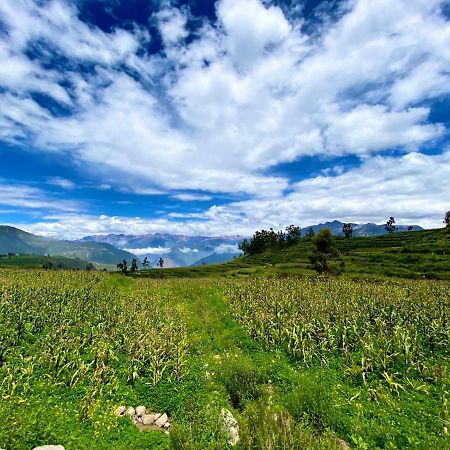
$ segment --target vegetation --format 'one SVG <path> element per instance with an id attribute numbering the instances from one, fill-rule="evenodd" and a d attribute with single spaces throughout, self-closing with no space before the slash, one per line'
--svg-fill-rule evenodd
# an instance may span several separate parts
<path id="1" fill-rule="evenodd" d="M 386 223 L 385 228 L 385 229 L 388 233 L 392 233 L 396 230 L 395 221 L 394 217 L 391 216 Z"/>
<path id="2" fill-rule="evenodd" d="M 7 255 L 0 255 L 0 268 L 7 267 L 39 268 L 54 269 L 85 269 L 89 264 L 88 262 L 77 258 L 70 258 L 62 256 L 27 255 L 19 254 L 11 254 Z"/>
<path id="3" fill-rule="evenodd" d="M 349 223 L 345 223 L 343 226 L 343 230 L 342 230 L 346 238 L 348 238 L 352 237 L 353 232 L 353 228 L 351 224 Z"/>
<path id="4" fill-rule="evenodd" d="M 336 246 L 336 242 L 331 230 L 327 228 L 324 228 L 319 231 L 318 235 L 312 238 L 313 250 L 309 258 L 313 269 L 320 274 L 325 272 L 330 273 L 338 273 L 342 272 L 344 264 L 339 257 L 339 252 Z M 339 266 L 331 262 L 334 260 L 339 260 Z"/>
<path id="5" fill-rule="evenodd" d="M 277 278 L 152 280 L 98 272 L 75 272 L 7 269 L 0 272 L 0 446 L 9 450 L 29 448 L 46 443 L 62 443 L 66 449 L 224 449 L 229 447 L 217 421 L 222 407 L 232 411 L 240 426 L 240 448 L 339 449 L 345 440 L 352 448 L 446 448 L 449 440 L 444 427 L 448 427 L 450 308 L 450 284 L 438 281 L 354 281 L 344 278 Z M 169 436 L 161 432 L 140 433 L 127 418 L 117 418 L 111 413 L 119 404 L 134 405 L 143 404 L 171 415 L 174 427 Z"/>
<path id="6" fill-rule="evenodd" d="M 424 279 L 450 279 L 450 237 L 443 229 L 408 232 L 398 232 L 382 236 L 366 237 L 354 237 L 350 239 L 335 236 L 336 246 L 345 265 L 345 269 L 341 276 L 353 278 L 368 277 L 378 279 L 393 277 Z M 161 271 L 146 271 L 135 275 L 141 277 L 165 278 L 194 277 L 214 277 L 285 276 L 314 275 L 309 257 L 313 249 L 313 242 L 306 236 L 290 246 L 270 249 L 258 254 L 236 258 L 227 263 L 206 266 L 174 268 Z"/>
<path id="7" fill-rule="evenodd" d="M 293 245 L 300 240 L 301 234 L 301 228 L 295 225 L 291 225 L 286 227 L 285 231 L 280 231 L 276 232 L 271 228 L 267 230 L 256 231 L 250 241 L 246 239 L 237 247 L 246 255 L 253 255 L 261 253 L 270 249 L 283 248 Z"/>

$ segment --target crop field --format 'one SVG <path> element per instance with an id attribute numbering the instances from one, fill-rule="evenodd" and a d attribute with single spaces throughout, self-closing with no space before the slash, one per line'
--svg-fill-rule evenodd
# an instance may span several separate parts
<path id="1" fill-rule="evenodd" d="M 0 449 L 22 450 L 45 444 L 63 444 L 66 450 L 101 449 L 231 449 L 220 421 L 221 409 L 228 408 L 239 424 L 240 443 L 234 448 L 251 449 L 401 449 L 449 449 L 450 355 L 450 283 L 446 281 L 420 280 L 355 281 L 344 278 L 183 278 L 163 279 L 133 278 L 110 273 L 5 269 L 0 272 Z M 112 413 L 120 405 L 144 405 L 170 416 L 172 423 L 169 434 L 160 431 L 142 432 L 126 417 L 117 417 Z"/>

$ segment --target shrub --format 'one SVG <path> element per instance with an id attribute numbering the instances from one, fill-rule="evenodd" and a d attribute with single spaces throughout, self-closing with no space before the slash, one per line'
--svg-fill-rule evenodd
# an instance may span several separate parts
<path id="1" fill-rule="evenodd" d="M 259 398 L 262 393 L 262 385 L 264 378 L 260 370 L 251 359 L 240 355 L 234 357 L 230 357 L 224 361 L 223 368 L 219 376 L 219 380 L 225 388 L 230 398 L 232 404 L 234 408 L 242 410 L 243 406 L 245 402 Z"/>
<path id="2" fill-rule="evenodd" d="M 328 427 L 332 426 L 333 422 L 333 409 L 330 394 L 323 384 L 313 379 L 303 377 L 301 383 L 295 391 L 287 395 L 285 402 L 287 408 L 289 412 L 297 421 L 306 420 L 315 431 L 322 432 Z"/>

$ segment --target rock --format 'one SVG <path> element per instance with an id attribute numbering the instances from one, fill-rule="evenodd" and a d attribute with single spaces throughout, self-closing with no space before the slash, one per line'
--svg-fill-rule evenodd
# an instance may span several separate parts
<path id="1" fill-rule="evenodd" d="M 65 450 L 63 446 L 61 445 L 46 445 L 42 446 L 36 447 L 32 450 Z"/>
<path id="2" fill-rule="evenodd" d="M 161 415 L 157 414 L 146 414 L 141 417 L 143 426 L 144 425 L 152 425 L 157 419 Z"/>
<path id="3" fill-rule="evenodd" d="M 350 448 L 349 444 L 344 440 L 340 439 L 337 440 L 339 447 L 343 450 L 349 450 Z"/>
<path id="4" fill-rule="evenodd" d="M 126 407 L 124 406 L 119 406 L 114 412 L 115 415 L 118 416 L 124 416 L 124 415 L 126 411 Z"/>
<path id="5" fill-rule="evenodd" d="M 138 406 L 135 412 L 138 417 L 141 417 L 145 415 L 146 413 L 146 407 L 144 406 Z"/>
<path id="6" fill-rule="evenodd" d="M 155 422 L 155 425 L 161 428 L 168 422 L 168 417 L 166 413 L 165 413 L 159 417 Z"/>
<path id="7" fill-rule="evenodd" d="M 132 407 L 128 407 L 125 412 L 126 415 L 131 417 L 135 415 L 136 413 L 135 409 Z"/>
<path id="8" fill-rule="evenodd" d="M 164 425 L 165 430 L 166 429 L 170 428 L 171 425 L 170 422 L 166 422 Z"/>
<path id="9" fill-rule="evenodd" d="M 237 445 L 240 439 L 239 434 L 239 427 L 238 423 L 230 411 L 222 407 L 221 414 L 222 431 L 227 435 L 229 444 L 233 446 Z"/>

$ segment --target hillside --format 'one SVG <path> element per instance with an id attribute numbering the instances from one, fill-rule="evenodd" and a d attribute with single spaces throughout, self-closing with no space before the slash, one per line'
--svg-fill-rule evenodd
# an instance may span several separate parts
<path id="1" fill-rule="evenodd" d="M 86 261 L 76 258 L 70 258 L 62 256 L 50 256 L 50 257 L 42 255 L 27 255 L 6 256 L 0 256 L 0 268 L 9 267 L 34 268 L 42 268 L 43 266 L 47 266 L 51 263 L 52 268 L 59 269 L 85 269 L 89 263 Z"/>
<path id="2" fill-rule="evenodd" d="M 406 278 L 421 278 L 450 279 L 450 236 L 443 229 L 421 231 L 399 232 L 388 235 L 369 237 L 335 238 L 345 264 L 344 274 L 354 277 L 365 276 L 372 276 L 377 277 L 390 276 Z M 299 243 L 287 248 L 271 250 L 261 254 L 237 258 L 227 263 L 207 266 L 173 269 L 167 269 L 162 272 L 156 271 L 150 271 L 145 275 L 157 277 L 165 276 L 169 277 L 226 276 L 271 275 L 296 275 L 315 274 L 309 268 L 308 256 L 311 250 L 311 242 L 306 238 L 302 238 Z"/>
<path id="3" fill-rule="evenodd" d="M 35 235 L 13 227 L 5 226 L 0 226 L 0 255 L 6 255 L 10 253 L 37 255 L 64 256 L 71 258 L 78 258 L 82 260 L 92 262 L 99 265 L 115 265 L 124 259 L 130 260 L 136 256 L 131 253 L 121 250 L 107 243 L 87 242 L 79 242 L 51 239 Z"/>

